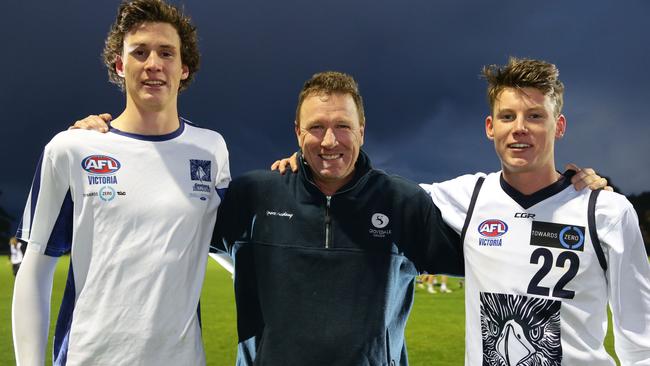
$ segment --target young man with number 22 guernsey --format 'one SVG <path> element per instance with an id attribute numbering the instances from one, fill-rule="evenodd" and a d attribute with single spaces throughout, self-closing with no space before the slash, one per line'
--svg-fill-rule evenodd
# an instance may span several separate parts
<path id="1" fill-rule="evenodd" d="M 466 279 L 466 366 L 485 365 L 570 365 L 609 366 L 616 365 L 603 346 L 608 323 L 607 310 L 608 303 L 612 311 L 616 353 L 623 365 L 650 365 L 650 270 L 635 212 L 631 204 L 620 194 L 607 191 L 574 190 L 570 185 L 570 173 L 559 174 L 555 169 L 554 142 L 565 134 L 567 121 L 561 112 L 563 88 L 557 68 L 545 61 L 512 59 L 503 67 L 492 66 L 484 68 L 491 111 L 485 122 L 486 136 L 493 141 L 502 166 L 501 172 L 463 176 L 446 182 L 423 186 L 441 210 L 445 222 L 460 234 L 464 250 Z"/>

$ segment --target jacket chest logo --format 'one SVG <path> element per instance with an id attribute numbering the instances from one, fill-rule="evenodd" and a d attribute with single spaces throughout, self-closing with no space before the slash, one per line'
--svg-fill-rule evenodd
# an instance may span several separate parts
<path id="1" fill-rule="evenodd" d="M 369 230 L 370 235 L 376 238 L 383 238 L 387 236 L 392 234 L 392 229 L 386 229 L 390 221 L 389 217 L 387 215 L 380 213 L 374 213 L 371 217 L 370 221 L 372 226 Z"/>

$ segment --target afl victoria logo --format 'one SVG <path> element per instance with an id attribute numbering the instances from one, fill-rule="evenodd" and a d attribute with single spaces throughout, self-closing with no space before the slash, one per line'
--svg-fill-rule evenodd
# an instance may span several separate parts
<path id="1" fill-rule="evenodd" d="M 119 170 L 121 166 L 119 161 L 109 156 L 101 155 L 92 155 L 83 159 L 81 163 L 82 168 L 87 172 L 93 174 L 97 174 L 101 175 L 108 174 L 113 174 Z"/>
<path id="2" fill-rule="evenodd" d="M 508 229 L 508 225 L 504 222 L 500 220 L 496 219 L 491 219 L 482 222 L 478 228 L 479 233 L 483 236 L 488 237 L 497 237 L 501 236 L 506 233 Z"/>
<path id="3" fill-rule="evenodd" d="M 385 215 L 380 213 L 374 213 L 371 219 L 371 222 L 375 228 L 381 229 L 387 226 L 389 222 L 389 218 Z"/>

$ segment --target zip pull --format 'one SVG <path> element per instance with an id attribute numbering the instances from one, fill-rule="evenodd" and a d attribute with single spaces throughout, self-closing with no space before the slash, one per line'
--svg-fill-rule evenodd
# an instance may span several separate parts
<path id="1" fill-rule="evenodd" d="M 326 196 L 326 200 L 325 219 L 325 248 L 329 248 L 330 244 L 330 236 L 331 220 L 329 210 L 330 212 L 331 196 Z"/>

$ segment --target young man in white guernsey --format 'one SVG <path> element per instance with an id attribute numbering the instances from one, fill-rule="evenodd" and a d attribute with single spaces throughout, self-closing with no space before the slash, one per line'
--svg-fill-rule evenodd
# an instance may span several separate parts
<path id="1" fill-rule="evenodd" d="M 71 250 L 69 276 L 55 331 L 53 359 L 55 365 L 204 365 L 205 361 L 198 310 L 210 240 L 221 196 L 230 181 L 227 149 L 219 133 L 196 127 L 177 115 L 178 92 L 188 86 L 198 68 L 199 58 L 196 29 L 180 10 L 159 0 L 136 0 L 122 4 L 106 41 L 104 56 L 111 80 L 126 91 L 126 108 L 111 124 L 109 133 L 104 134 L 83 130 L 72 130 L 59 133 L 46 146 L 37 169 L 18 235 L 30 244 L 16 281 L 13 304 L 13 331 L 16 357 L 18 365 L 44 365 L 48 333 L 50 298 L 54 269 L 59 256 Z"/>
<path id="2" fill-rule="evenodd" d="M 563 88 L 557 68 L 546 61 L 511 59 L 505 67 L 491 66 L 484 68 L 483 74 L 487 80 L 491 115 L 486 118 L 485 127 L 488 138 L 493 141 L 502 166 L 501 172 L 463 176 L 446 182 L 424 186 L 442 212 L 444 221 L 459 233 L 464 248 L 466 280 L 466 366 L 487 365 L 511 366 L 538 365 L 584 365 L 595 366 L 616 364 L 603 347 L 607 326 L 607 306 L 612 310 L 616 352 L 623 365 L 650 365 L 650 269 L 634 209 L 624 196 L 608 191 L 575 190 L 570 186 L 570 174 L 556 172 L 554 157 L 554 142 L 565 134 L 567 121 L 561 113 Z"/>

